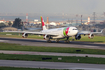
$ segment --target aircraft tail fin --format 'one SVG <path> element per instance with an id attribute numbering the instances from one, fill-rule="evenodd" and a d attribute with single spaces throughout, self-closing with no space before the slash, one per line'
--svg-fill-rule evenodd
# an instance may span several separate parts
<path id="1" fill-rule="evenodd" d="M 44 23 L 42 15 L 41 18 L 42 30 L 47 30 L 47 29 Z"/>

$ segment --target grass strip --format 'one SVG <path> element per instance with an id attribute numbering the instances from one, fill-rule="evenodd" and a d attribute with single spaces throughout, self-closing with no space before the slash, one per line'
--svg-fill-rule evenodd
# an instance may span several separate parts
<path id="1" fill-rule="evenodd" d="M 5 37 L 18 38 L 22 38 L 22 33 L 17 33 L 5 32 L 0 32 L 0 37 Z M 37 35 L 28 34 L 28 38 L 35 39 L 43 39 L 43 36 Z M 7 34 L 12 34 L 10 35 L 5 35 Z"/>
<path id="2" fill-rule="evenodd" d="M 17 44 L 1 43 L 0 44 L 0 50 L 6 50 L 19 51 L 28 51 L 41 52 L 51 52 L 64 53 L 72 53 L 85 54 L 98 54 L 105 55 L 105 50 L 97 49 L 89 49 L 81 48 L 77 48 L 63 47 L 45 47 L 31 46 L 24 46 Z M 78 50 L 80 51 L 77 51 Z"/>
<path id="3" fill-rule="evenodd" d="M 101 43 L 105 43 L 105 36 L 96 36 L 92 39 L 88 38 L 88 35 L 85 36 L 81 35 L 81 39 L 80 40 L 76 40 L 76 41 L 80 41 L 89 42 L 95 42 L 98 43 L 96 42 Z"/>
<path id="4" fill-rule="evenodd" d="M 48 69 L 36 68 L 25 68 L 13 67 L 0 67 L 0 70 L 58 70 L 56 69 Z"/>
<path id="5" fill-rule="evenodd" d="M 38 55 L 26 55 L 12 54 L 0 54 L 0 59 L 3 60 L 19 60 L 32 61 L 42 61 L 55 62 L 61 62 L 74 63 L 84 63 L 97 64 L 105 64 L 105 58 L 101 58 L 87 57 L 77 57 L 73 56 L 75 57 L 67 56 L 52 56 Z"/>

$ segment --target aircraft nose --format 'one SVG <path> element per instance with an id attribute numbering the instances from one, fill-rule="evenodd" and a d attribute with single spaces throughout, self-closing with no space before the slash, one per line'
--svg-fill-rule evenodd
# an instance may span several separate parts
<path id="1" fill-rule="evenodd" d="M 76 30 L 76 35 L 78 32 L 78 30 Z"/>
<path id="2" fill-rule="evenodd" d="M 77 34 L 79 32 L 77 29 Z"/>

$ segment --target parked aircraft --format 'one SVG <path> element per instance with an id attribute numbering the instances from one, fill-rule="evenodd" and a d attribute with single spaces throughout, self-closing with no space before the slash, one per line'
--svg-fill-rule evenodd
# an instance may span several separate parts
<path id="1" fill-rule="evenodd" d="M 59 42 L 60 39 L 66 38 L 66 41 L 64 42 L 69 42 L 69 37 L 75 36 L 76 41 L 77 40 L 81 39 L 81 35 L 88 35 L 89 38 L 93 38 L 95 33 L 102 33 L 102 30 L 101 32 L 97 32 L 83 31 L 79 32 L 79 30 L 75 27 L 69 27 L 57 28 L 51 29 L 47 29 L 45 25 L 42 17 L 41 16 L 42 30 L 43 31 L 37 32 L 23 31 L 13 31 L 11 32 L 16 32 L 23 33 L 22 36 L 23 38 L 27 38 L 28 36 L 28 34 L 43 35 L 43 37 L 46 41 L 47 39 L 47 42 L 51 42 L 51 39 L 56 39 L 56 42 Z"/>

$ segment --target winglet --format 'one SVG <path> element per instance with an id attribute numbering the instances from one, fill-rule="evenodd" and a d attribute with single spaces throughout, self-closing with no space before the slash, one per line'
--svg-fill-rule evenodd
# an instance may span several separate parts
<path id="1" fill-rule="evenodd" d="M 104 30 L 101 30 L 101 34 L 103 31 Z"/>
<path id="2" fill-rule="evenodd" d="M 42 17 L 41 15 L 41 20 L 42 26 L 42 30 L 47 30 L 47 28 L 46 28 Z"/>

